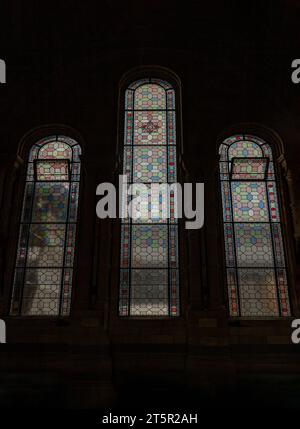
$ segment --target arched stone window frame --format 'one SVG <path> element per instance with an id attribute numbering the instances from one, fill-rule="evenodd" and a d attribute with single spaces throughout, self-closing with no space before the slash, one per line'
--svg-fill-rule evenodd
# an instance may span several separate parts
<path id="1" fill-rule="evenodd" d="M 116 151 L 117 160 L 114 173 L 116 186 L 118 183 L 118 176 L 123 173 L 123 150 L 125 126 L 124 121 L 125 92 L 129 85 L 141 79 L 147 78 L 160 79 L 167 81 L 175 89 L 175 105 L 177 125 L 176 131 L 177 149 L 177 182 L 183 183 L 188 174 L 183 160 L 182 126 L 181 91 L 181 82 L 178 76 L 173 72 L 166 68 L 158 66 L 146 66 L 135 68 L 124 74 L 119 83 L 118 116 L 117 144 Z M 118 310 L 119 300 L 119 285 L 120 279 L 119 275 L 120 269 L 121 229 L 121 222 L 119 221 L 116 229 L 113 228 L 113 243 L 115 243 L 112 250 L 112 274 L 111 278 L 112 284 L 111 297 L 111 317 L 114 321 L 123 320 L 140 320 L 141 323 L 148 319 L 152 321 L 157 320 L 180 320 L 184 317 L 186 306 L 186 296 L 188 292 L 188 271 L 184 262 L 187 254 L 186 249 L 183 245 L 184 223 L 179 218 L 179 241 L 178 248 L 179 252 L 180 300 L 180 314 L 178 317 L 160 316 L 150 317 L 152 316 L 133 317 L 121 317 Z"/>
<path id="2" fill-rule="evenodd" d="M 296 287 L 294 243 L 293 230 L 294 214 L 293 205 L 290 197 L 292 192 L 289 172 L 284 151 L 284 145 L 282 139 L 275 131 L 268 127 L 261 124 L 253 123 L 239 123 L 228 127 L 221 133 L 217 136 L 216 155 L 218 162 L 217 172 L 218 206 L 218 216 L 220 220 L 220 231 L 219 235 L 221 239 L 223 260 L 222 267 L 223 289 L 223 295 L 228 314 L 231 319 L 257 319 L 254 315 L 249 317 L 235 316 L 230 315 L 229 308 L 229 304 L 226 269 L 226 258 L 224 234 L 223 229 L 223 215 L 222 198 L 219 163 L 220 157 L 219 153 L 220 145 L 229 137 L 240 134 L 256 136 L 268 144 L 272 151 L 275 175 L 277 188 L 282 230 L 284 251 L 286 263 L 286 268 L 288 285 L 290 312 L 286 317 L 279 316 L 269 317 L 271 316 L 258 317 L 258 319 L 290 319 L 292 315 L 298 312 L 298 304 Z"/>
<path id="3" fill-rule="evenodd" d="M 85 143 L 80 133 L 71 127 L 63 124 L 51 124 L 47 125 L 42 125 L 35 128 L 26 133 L 20 141 L 17 154 L 12 171 L 10 171 L 8 179 L 14 191 L 14 199 L 11 203 L 10 210 L 11 219 L 9 231 L 11 231 L 12 239 L 8 247 L 9 261 L 4 274 L 5 286 L 3 304 L 3 313 L 9 317 L 15 319 L 20 317 L 33 320 L 38 319 L 36 318 L 45 320 L 61 318 L 67 318 L 71 315 L 72 307 L 78 287 L 74 287 L 77 282 L 78 247 L 79 248 L 78 240 L 80 231 L 80 206 L 82 198 L 82 192 L 84 177 L 84 171 L 82 163 L 82 159 L 85 148 Z M 77 210 L 77 222 L 74 254 L 73 261 L 72 296 L 71 295 L 69 310 L 55 315 L 38 315 L 28 316 L 20 313 L 13 315 L 11 311 L 11 304 L 13 289 L 15 265 L 18 246 L 20 222 L 22 214 L 24 193 L 25 192 L 27 169 L 31 148 L 39 141 L 52 136 L 62 136 L 74 140 L 81 148 L 80 160 L 81 166 L 81 174 L 79 186 L 79 196 Z"/>

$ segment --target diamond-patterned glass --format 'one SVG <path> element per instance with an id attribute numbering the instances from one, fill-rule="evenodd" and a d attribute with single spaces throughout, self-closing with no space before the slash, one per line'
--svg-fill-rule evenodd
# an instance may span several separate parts
<path id="1" fill-rule="evenodd" d="M 133 190 L 139 189 L 137 184 L 145 184 L 144 188 L 139 190 L 140 202 L 136 205 L 131 206 L 131 214 L 135 217 L 122 220 L 121 236 L 120 285 L 119 312 L 120 316 L 179 316 L 178 234 L 178 228 L 175 214 L 176 196 L 173 191 L 164 199 L 157 188 L 150 190 L 150 186 L 154 184 L 160 185 L 175 183 L 177 179 L 176 168 L 176 131 L 175 92 L 171 85 L 163 80 L 151 78 L 140 80 L 131 84 L 125 94 L 125 117 L 123 167 L 123 174 L 127 176 L 128 182 L 134 185 Z M 127 205 L 129 201 L 122 201 L 122 206 Z"/>
<path id="2" fill-rule="evenodd" d="M 70 312 L 76 231 L 80 173 L 80 160 L 81 150 L 79 145 L 73 139 L 63 136 L 50 136 L 37 142 L 30 151 L 20 229 L 10 315 L 39 316 L 68 316 Z"/>
<path id="3" fill-rule="evenodd" d="M 283 238 L 273 160 L 271 147 L 261 139 L 255 136 L 239 134 L 228 138 L 220 145 L 220 174 L 222 199 L 227 278 L 229 308 L 231 316 L 266 317 L 275 316 L 289 316 L 290 312 Z"/>

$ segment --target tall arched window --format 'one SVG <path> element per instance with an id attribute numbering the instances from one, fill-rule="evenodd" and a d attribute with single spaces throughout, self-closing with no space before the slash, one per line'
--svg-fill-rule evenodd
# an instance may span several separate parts
<path id="1" fill-rule="evenodd" d="M 12 297 L 10 314 L 14 315 L 37 316 L 67 316 L 70 312 L 77 217 L 80 175 L 80 160 L 81 148 L 73 139 L 58 135 L 40 139 L 31 149 L 28 162 L 24 197 L 20 228 Z"/>
<path id="2" fill-rule="evenodd" d="M 286 267 L 282 233 L 280 208 L 277 193 L 276 178 L 271 147 L 261 139 L 252 135 L 243 135 L 239 134 L 226 139 L 220 147 L 220 173 L 222 197 L 227 279 L 230 312 L 231 316 L 250 316 L 254 317 L 283 316 L 290 316 L 290 311 Z"/>
<path id="3" fill-rule="evenodd" d="M 174 216 L 174 193 L 170 192 L 169 198 L 165 202 L 160 196 L 156 205 L 152 202 L 141 207 L 141 217 L 136 220 L 130 218 L 122 220 L 121 243 L 119 315 L 124 316 L 179 316 L 178 228 L 177 221 Z M 128 87 L 125 94 L 125 117 L 123 171 L 129 184 L 145 184 L 150 195 L 150 184 L 171 184 L 177 182 L 175 103 L 175 90 L 168 82 L 153 78 L 147 78 L 135 82 Z M 165 219 L 161 212 L 165 209 L 169 210 L 170 217 Z"/>

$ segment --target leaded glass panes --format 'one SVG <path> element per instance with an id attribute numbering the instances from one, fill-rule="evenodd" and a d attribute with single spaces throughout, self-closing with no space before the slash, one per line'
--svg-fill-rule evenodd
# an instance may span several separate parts
<path id="1" fill-rule="evenodd" d="M 234 233 L 236 252 L 236 265 L 239 267 L 243 267 L 248 266 L 253 268 L 269 266 L 273 264 L 273 254 L 271 234 L 269 223 L 234 223 Z"/>
<path id="2" fill-rule="evenodd" d="M 156 147 L 152 146 L 148 146 L 144 147 L 137 146 L 133 148 L 134 157 L 133 155 L 133 182 L 148 183 L 158 182 L 159 183 L 167 183 L 167 148 L 163 146 Z"/>
<path id="3" fill-rule="evenodd" d="M 154 109 L 162 110 L 166 109 L 166 96 L 165 89 L 161 86 L 159 81 L 156 83 L 152 83 L 148 82 L 139 86 L 135 91 L 134 98 L 135 110 L 148 110 L 146 109 L 156 110 Z"/>
<path id="4" fill-rule="evenodd" d="M 49 182 L 46 183 L 42 182 L 35 182 L 35 191 L 33 205 L 35 209 L 32 213 L 32 220 L 35 222 L 42 222 L 53 221 L 64 222 L 67 220 L 68 202 L 69 190 L 70 188 L 69 183 Z"/>
<path id="5" fill-rule="evenodd" d="M 140 144 L 163 145 L 166 138 L 166 111 L 136 111 L 134 118 L 134 127 L 136 131 L 134 135 L 134 145 Z"/>
<path id="6" fill-rule="evenodd" d="M 38 159 L 35 163 L 35 176 L 37 181 L 69 181 L 69 164 L 68 160 L 50 160 L 46 159 L 42 160 Z"/>
<path id="7" fill-rule="evenodd" d="M 233 158 L 232 161 L 231 176 L 232 180 L 264 180 L 266 176 L 267 164 L 267 158 Z"/>
<path id="8" fill-rule="evenodd" d="M 239 269 L 238 274 L 238 279 L 240 290 L 239 294 L 240 298 L 240 302 L 241 314 L 255 314 L 259 312 L 266 316 L 273 316 L 279 314 L 277 294 L 276 281 L 275 273 L 273 269 L 262 269 L 258 270 L 248 269 Z"/>
<path id="9" fill-rule="evenodd" d="M 220 145 L 220 174 L 222 197 L 228 294 L 230 314 L 234 316 L 264 317 L 275 316 L 289 316 L 290 312 L 285 259 L 280 215 L 271 146 L 258 137 L 240 134 L 228 138 Z"/>
<path id="10" fill-rule="evenodd" d="M 64 136 L 52 136 L 41 140 L 32 147 L 29 156 L 21 221 L 11 306 L 10 315 L 41 316 L 69 316 L 72 285 L 77 218 L 80 172 L 80 147 L 74 140 Z"/>
<path id="11" fill-rule="evenodd" d="M 158 189 L 149 190 L 151 185 L 168 184 L 175 183 L 177 179 L 176 168 L 176 134 L 175 111 L 175 91 L 169 83 L 158 79 L 149 78 L 140 80 L 130 85 L 126 91 L 125 98 L 125 117 L 123 167 L 123 174 L 127 176 L 127 182 L 133 185 L 144 184 L 145 188 L 139 192 L 143 199 L 138 209 L 140 217 L 129 218 L 122 220 L 121 233 L 120 286 L 119 311 L 120 316 L 179 316 L 178 227 L 174 214 L 175 197 L 172 191 L 165 200 Z M 137 210 L 133 208 L 132 215 L 136 214 Z M 154 197 L 147 200 L 147 195 Z"/>
<path id="12" fill-rule="evenodd" d="M 250 220 L 255 222 L 258 221 L 268 221 L 269 217 L 267 199 L 264 182 L 240 182 L 232 181 L 231 184 L 232 204 L 233 210 L 233 218 L 235 222 L 248 221 Z"/>
<path id="13" fill-rule="evenodd" d="M 131 250 L 131 266 L 136 267 L 152 268 L 167 267 L 168 265 L 168 225 L 152 225 L 132 225 L 131 229 L 132 241 L 133 244 Z"/>
<path id="14" fill-rule="evenodd" d="M 139 315 L 142 313 L 146 315 L 156 315 L 157 312 L 162 315 L 168 316 L 169 312 L 168 307 L 168 270 L 138 269 L 132 269 L 131 276 L 131 283 L 132 315 Z"/>

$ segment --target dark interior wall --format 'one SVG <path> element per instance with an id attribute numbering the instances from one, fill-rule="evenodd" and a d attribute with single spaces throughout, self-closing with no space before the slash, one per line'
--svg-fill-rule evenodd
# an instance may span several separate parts
<path id="1" fill-rule="evenodd" d="M 227 313 L 219 194 L 217 176 L 217 143 L 222 136 L 243 128 L 276 141 L 278 149 L 282 140 L 284 155 L 278 161 L 282 191 L 293 313 L 297 318 L 300 287 L 298 245 L 300 238 L 299 214 L 300 110 L 300 87 L 291 82 L 291 61 L 299 56 L 300 40 L 299 24 L 300 10 L 297 1 L 216 1 L 212 2 L 136 1 L 30 1 L 13 0 L 3 4 L 0 55 L 7 62 L 7 84 L 0 86 L 0 220 L 0 316 L 6 320 L 9 341 L 0 351 L 1 402 L 8 407 L 21 397 L 24 404 L 34 406 L 95 408 L 129 403 L 128 386 L 132 389 L 134 401 L 143 406 L 142 396 L 152 405 L 167 400 L 173 403 L 227 404 L 230 398 L 244 397 L 255 403 L 274 401 L 288 405 L 295 404 L 300 391 L 299 355 L 300 347 L 290 343 L 290 320 L 230 320 Z M 117 222 L 95 219 L 96 184 L 114 180 L 118 165 L 117 143 L 120 136 L 119 85 L 125 73 L 147 67 L 158 75 L 165 69 L 175 73 L 181 81 L 181 101 L 183 161 L 191 182 L 204 181 L 206 189 L 205 227 L 198 231 L 182 231 L 185 235 L 181 248 L 182 263 L 182 316 L 176 320 L 120 320 L 117 316 L 119 226 Z M 11 289 L 26 155 L 31 141 L 55 129 L 71 134 L 83 144 L 83 183 L 81 197 L 76 276 L 71 317 L 66 320 L 43 320 L 7 317 Z"/>

